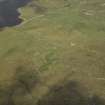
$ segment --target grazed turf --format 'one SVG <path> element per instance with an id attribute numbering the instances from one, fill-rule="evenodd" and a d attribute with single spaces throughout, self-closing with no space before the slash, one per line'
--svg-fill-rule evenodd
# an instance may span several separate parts
<path id="1" fill-rule="evenodd" d="M 39 72 L 41 81 L 32 91 L 32 93 L 36 100 L 40 98 L 48 92 L 49 88 L 56 84 L 58 84 L 63 81 L 69 80 L 73 80 L 81 82 L 81 84 L 87 87 L 90 93 L 99 95 L 105 98 L 104 90 L 105 84 L 105 79 L 104 81 L 105 73 L 105 45 L 105 9 L 104 0 L 68 0 L 67 2 L 62 0 L 61 1 L 57 0 L 49 1 L 51 0 L 41 0 L 37 4 L 44 8 L 45 8 L 44 12 L 37 13 L 30 4 L 24 7 L 19 10 L 22 14 L 21 16 L 24 20 L 24 22 L 18 26 L 5 28 L 0 33 L 0 84 L 3 84 L 3 86 L 10 84 L 12 84 L 12 81 L 16 68 L 22 65 L 27 67 L 33 65 L 34 68 Z M 26 96 L 26 100 L 24 97 L 24 101 L 27 100 L 28 96 Z"/>

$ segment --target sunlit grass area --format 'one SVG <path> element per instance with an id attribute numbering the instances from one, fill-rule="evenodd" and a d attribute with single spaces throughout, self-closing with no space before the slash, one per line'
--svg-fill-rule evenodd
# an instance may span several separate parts
<path id="1" fill-rule="evenodd" d="M 14 77 L 18 76 L 16 74 L 17 68 L 22 68 L 25 70 L 36 71 L 38 75 L 39 80 L 37 84 L 26 93 L 20 94 L 23 88 L 24 86 L 19 85 L 18 91 L 13 95 L 14 99 L 17 104 L 15 105 L 35 105 L 39 99 L 49 92 L 50 88 L 54 87 L 55 85 L 62 84 L 66 81 L 70 81 L 71 80 L 79 82 L 82 86 L 86 88 L 87 94 L 95 94 L 100 96 L 104 98 L 105 96 L 105 62 L 105 20 L 105 4 L 104 0 L 67 0 L 69 1 L 63 0 L 52 0 L 54 1 L 46 0 L 39 0 L 35 8 L 36 2 L 37 1 L 33 0 L 32 2 L 25 6 L 19 9 L 21 16 L 20 16 L 24 21 L 20 24 L 16 26 L 3 28 L 0 32 L 0 83 L 1 87 L 8 88 L 14 88 L 14 83 L 16 82 L 16 86 L 21 83 L 15 81 L 19 81 Z M 24 104 L 27 100 L 31 100 L 32 103 Z M 0 99 L 0 101 L 4 99 Z M 34 102 L 32 100 L 36 100 Z M 34 4 L 34 6 L 31 5 Z"/>

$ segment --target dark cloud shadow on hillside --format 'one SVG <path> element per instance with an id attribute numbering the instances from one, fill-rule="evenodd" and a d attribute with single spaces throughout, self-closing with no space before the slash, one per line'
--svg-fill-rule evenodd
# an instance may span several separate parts
<path id="1" fill-rule="evenodd" d="M 16 72 L 15 72 L 13 80 L 11 81 L 12 83 L 8 85 L 8 84 L 5 86 L 0 85 L 0 105 L 34 105 L 34 100 L 35 100 L 32 95 L 32 91 L 37 85 L 38 84 L 40 83 L 40 80 L 38 72 L 33 68 L 29 67 L 30 68 L 27 68 L 23 66 L 18 66 L 20 67 L 16 68 Z M 18 102 L 17 100 L 18 98 Z"/>
<path id="2" fill-rule="evenodd" d="M 85 94 L 84 93 L 83 89 L 81 89 L 78 83 L 74 81 L 72 81 L 68 83 L 61 86 L 56 86 L 52 88 L 46 96 L 45 96 L 40 100 L 39 100 L 37 105 L 105 105 L 105 100 L 100 97 L 101 96 L 94 95 L 94 94 L 90 96 Z"/>
<path id="3" fill-rule="evenodd" d="M 36 103 L 34 103 L 35 99 L 32 95 L 32 86 L 30 89 L 30 84 L 29 80 L 30 81 L 33 83 L 33 79 L 32 78 L 30 80 L 30 77 L 32 77 L 33 74 L 31 74 L 31 76 L 27 74 L 28 73 L 22 73 L 22 75 L 24 74 L 25 78 L 28 78 L 28 81 L 24 80 L 24 78 L 22 79 L 20 75 L 20 72 L 17 77 L 18 77 L 17 82 L 14 82 L 16 83 L 10 86 L 4 87 L 0 86 L 0 105 L 105 105 L 105 100 L 101 97 L 97 95 L 94 95 L 94 94 L 90 96 L 90 95 L 84 93 L 84 90 L 87 91 L 84 89 L 82 89 L 80 85 L 77 82 L 71 81 L 69 83 L 61 85 L 62 86 L 54 86 L 54 87 L 50 89 L 49 93 L 47 94 L 41 99 Z M 20 82 L 20 78 L 22 81 L 24 82 Z M 19 99 L 17 102 L 16 99 Z M 16 73 L 15 77 L 17 75 Z M 28 98 L 27 96 L 28 94 Z M 36 76 L 36 73 L 35 74 Z"/>
<path id="4" fill-rule="evenodd" d="M 12 26 L 20 24 L 22 21 L 23 20 L 19 17 L 20 15 L 20 13 L 18 11 L 19 8 L 26 5 L 27 3 L 31 1 L 32 0 L 4 0 L 0 2 L 0 28 L 2 28 L 8 26 Z"/>

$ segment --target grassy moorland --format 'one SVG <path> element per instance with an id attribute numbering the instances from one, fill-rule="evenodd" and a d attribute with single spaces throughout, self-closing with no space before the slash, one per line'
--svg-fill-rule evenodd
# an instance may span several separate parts
<path id="1" fill-rule="evenodd" d="M 66 89 L 66 93 L 70 91 L 71 93 L 72 89 L 63 83 L 70 81 L 75 81 L 80 84 L 82 89 L 79 89 L 82 97 L 84 97 L 88 94 L 90 96 L 97 95 L 100 97 L 105 98 L 105 1 L 103 0 L 45 0 L 41 0 L 37 1 L 33 0 L 32 2 L 25 6 L 19 9 L 21 16 L 24 20 L 22 24 L 12 27 L 6 27 L 0 31 L 0 92 L 0 105 L 37 105 L 37 101 L 39 105 L 55 105 L 65 105 L 65 103 L 61 103 L 52 101 L 47 101 L 51 99 L 49 98 L 54 98 L 54 95 L 60 97 L 56 92 L 53 92 L 53 88 L 59 85 L 64 84 L 65 88 L 60 90 L 58 87 L 58 94 L 64 93 Z M 67 105 L 79 105 L 80 104 L 75 103 L 70 103 Z M 87 102 L 83 101 L 85 103 L 79 103 L 82 105 L 88 105 Z M 47 93 L 47 100 L 43 98 Z M 52 92 L 52 97 L 48 94 Z M 43 102 L 38 102 L 39 98 Z M 103 103 L 95 105 L 105 105 Z M 87 100 L 87 98 L 81 98 L 84 100 Z M 78 97 L 74 95 L 74 99 Z M 75 89 L 75 82 L 73 86 Z M 6 99 L 7 103 L 4 103 Z M 73 102 L 77 100 L 71 100 Z M 55 104 L 50 104 L 53 102 Z M 71 90 L 67 90 L 69 88 Z"/>

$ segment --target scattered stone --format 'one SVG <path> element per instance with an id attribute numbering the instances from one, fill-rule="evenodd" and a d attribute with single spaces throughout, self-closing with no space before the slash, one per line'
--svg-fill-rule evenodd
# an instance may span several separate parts
<path id="1" fill-rule="evenodd" d="M 76 45 L 75 43 L 71 42 L 70 44 L 72 47 Z"/>

